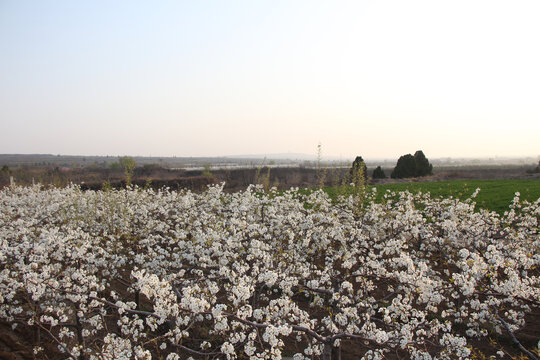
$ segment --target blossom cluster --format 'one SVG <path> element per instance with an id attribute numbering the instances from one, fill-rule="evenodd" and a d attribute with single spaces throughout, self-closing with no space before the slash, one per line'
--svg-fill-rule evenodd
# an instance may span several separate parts
<path id="1" fill-rule="evenodd" d="M 403 357 L 449 359 L 470 357 L 473 342 L 493 334 L 502 334 L 517 340 L 514 334 L 526 326 L 527 316 L 538 311 L 540 295 L 540 199 L 533 203 L 521 202 L 518 195 L 504 216 L 476 208 L 472 198 L 466 201 L 431 198 L 429 194 L 387 193 L 382 202 L 343 198 L 333 201 L 323 191 L 303 192 L 297 189 L 281 192 L 250 186 L 245 192 L 223 193 L 223 186 L 212 186 L 203 193 L 132 188 L 106 191 L 82 191 L 76 186 L 64 188 L 9 187 L 0 191 L 0 319 L 16 326 L 33 326 L 55 345 L 58 357 L 95 359 L 216 358 L 280 359 L 286 355 L 297 359 L 329 359 L 344 343 L 353 348 L 358 358 L 376 359 L 395 353 Z M 494 344 L 493 354 L 516 351 Z M 36 343 L 36 354 L 43 353 L 44 344 Z"/>

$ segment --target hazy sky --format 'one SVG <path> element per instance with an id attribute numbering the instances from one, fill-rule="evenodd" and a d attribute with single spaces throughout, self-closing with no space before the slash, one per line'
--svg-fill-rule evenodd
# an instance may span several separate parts
<path id="1" fill-rule="evenodd" d="M 361 155 L 367 158 L 393 158 L 422 149 L 428 157 L 495 156 L 540 156 L 540 1 L 509 1 L 399 1 L 254 1 L 50 1 L 0 0 L 0 153 L 36 153 L 102 155 L 202 156 L 296 152 L 314 154 L 320 141 L 324 155 L 348 156 Z"/>

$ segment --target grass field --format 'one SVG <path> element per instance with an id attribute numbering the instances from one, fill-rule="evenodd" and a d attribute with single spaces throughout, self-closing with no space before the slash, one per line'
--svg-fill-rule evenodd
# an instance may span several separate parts
<path id="1" fill-rule="evenodd" d="M 481 189 L 475 201 L 479 207 L 497 212 L 501 214 L 506 210 L 514 197 L 516 192 L 520 192 L 520 199 L 533 202 L 540 198 L 540 180 L 455 180 L 457 181 L 435 182 L 417 182 L 405 183 L 385 184 L 369 186 L 368 188 L 377 187 L 377 200 L 381 200 L 386 190 L 398 192 L 407 190 L 411 192 L 430 192 L 432 197 L 456 197 L 464 200 L 470 197 L 477 188 Z M 331 197 L 337 196 L 339 189 L 338 187 L 330 187 L 325 189 Z"/>

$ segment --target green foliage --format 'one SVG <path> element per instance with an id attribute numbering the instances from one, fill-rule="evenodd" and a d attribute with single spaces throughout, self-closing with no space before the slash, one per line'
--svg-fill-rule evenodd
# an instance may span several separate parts
<path id="1" fill-rule="evenodd" d="M 391 178 L 401 178 L 420 177 L 424 176 L 431 175 L 433 167 L 432 166 L 421 150 L 417 150 L 415 155 L 407 154 L 400 157 L 394 169 L 391 174 Z"/>
<path id="2" fill-rule="evenodd" d="M 419 177 L 423 176 L 432 175 L 432 171 L 433 167 L 429 162 L 422 151 L 418 150 L 414 155 L 414 157 L 416 165 L 416 171 L 415 176 Z"/>
<path id="3" fill-rule="evenodd" d="M 361 156 L 357 156 L 354 161 L 351 167 L 350 172 L 351 183 L 353 183 L 356 187 L 361 186 L 365 186 L 367 182 L 367 167 L 362 157 Z"/>
<path id="4" fill-rule="evenodd" d="M 386 177 L 386 173 L 385 175 L 383 168 L 382 170 L 381 166 L 377 166 L 374 171 L 372 175 L 372 178 L 375 179 L 385 179 Z"/>
<path id="5" fill-rule="evenodd" d="M 118 162 L 113 162 L 109 164 L 109 168 L 114 171 L 122 169 L 121 168 L 121 164 Z"/>
<path id="6" fill-rule="evenodd" d="M 133 174 L 134 170 L 136 166 L 136 163 L 134 159 L 130 157 L 121 157 L 118 162 L 123 170 L 126 178 L 126 185 L 130 187 Z"/>
<path id="7" fill-rule="evenodd" d="M 104 192 L 108 192 L 112 191 L 112 186 L 110 182 L 108 181 L 106 181 L 102 183 L 102 189 Z"/>
<path id="8" fill-rule="evenodd" d="M 147 190 L 151 188 L 152 184 L 152 180 L 151 179 L 147 179 L 143 188 L 143 190 Z"/>
<path id="9" fill-rule="evenodd" d="M 211 172 L 211 165 L 210 163 L 206 163 L 203 168 L 202 175 L 208 177 L 213 177 L 213 174 Z"/>
<path id="10" fill-rule="evenodd" d="M 270 175 L 271 169 L 269 166 L 265 166 L 266 158 L 264 158 L 263 163 L 256 169 L 254 183 L 263 185 L 264 190 L 267 191 L 270 189 Z M 263 173 L 263 169 L 267 170 L 265 171 L 267 172 Z"/>
<path id="11" fill-rule="evenodd" d="M 407 154 L 400 157 L 394 169 L 391 174 L 391 178 L 405 178 L 414 177 L 416 173 L 416 162 L 414 156 L 410 154 Z"/>
<path id="12" fill-rule="evenodd" d="M 507 211 L 514 197 L 516 192 L 520 192 L 520 199 L 532 202 L 537 201 L 540 197 L 540 180 L 454 180 L 456 181 L 402 183 L 384 184 L 366 187 L 366 193 L 372 193 L 373 188 L 377 188 L 375 201 L 380 202 L 384 201 L 384 195 L 389 191 L 397 193 L 407 191 L 414 193 L 430 193 L 431 197 L 468 199 L 480 187 L 480 191 L 474 200 L 478 208 L 493 211 L 502 214 Z M 355 188 L 351 186 L 346 187 L 340 186 L 326 187 L 324 190 L 334 201 L 340 196 L 355 196 Z"/>
<path id="13" fill-rule="evenodd" d="M 464 200 L 470 197 L 478 187 L 481 189 L 474 201 L 475 201 L 478 207 L 488 210 L 495 211 L 501 214 L 507 210 L 514 197 L 516 192 L 520 192 L 520 199 L 533 202 L 540 198 L 540 180 L 457 180 L 459 181 L 431 182 L 401 183 L 377 185 L 377 200 L 382 202 L 382 198 L 387 190 L 398 192 L 407 190 L 413 193 L 421 192 L 425 193 L 429 192 L 432 197 L 440 197 L 447 198 L 452 197 Z"/>

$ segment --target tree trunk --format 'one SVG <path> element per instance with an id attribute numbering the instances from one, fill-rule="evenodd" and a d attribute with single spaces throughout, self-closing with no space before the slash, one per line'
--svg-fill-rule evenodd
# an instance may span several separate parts
<path id="1" fill-rule="evenodd" d="M 330 342 L 326 343 L 325 343 L 321 360 L 341 360 L 341 356 L 340 347 L 335 347 Z"/>
<path id="2" fill-rule="evenodd" d="M 135 290 L 135 296 L 136 310 L 140 310 L 140 290 L 136 289 L 138 290 Z"/>
<path id="3" fill-rule="evenodd" d="M 84 351 L 85 349 L 83 336 L 82 331 L 82 324 L 79 317 L 77 313 L 78 311 L 78 306 L 75 312 L 76 326 L 78 342 L 81 348 L 81 352 L 78 358 L 80 360 L 85 360 L 86 358 Z"/>

